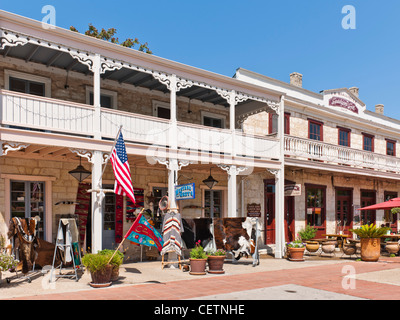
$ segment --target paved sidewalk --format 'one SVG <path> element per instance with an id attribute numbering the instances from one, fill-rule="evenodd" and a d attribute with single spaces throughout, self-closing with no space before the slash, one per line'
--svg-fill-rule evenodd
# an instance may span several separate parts
<path id="1" fill-rule="evenodd" d="M 400 257 L 391 258 L 382 257 L 379 262 L 365 262 L 346 259 L 308 259 L 303 262 L 291 262 L 283 259 L 279 260 L 271 258 L 261 259 L 260 266 L 252 267 L 251 260 L 241 260 L 235 264 L 227 262 L 224 267 L 226 273 L 222 275 L 193 276 L 178 269 L 168 268 L 162 270 L 160 261 L 125 264 L 121 267 L 120 279 L 108 288 L 94 289 L 89 286 L 90 276 L 86 271 L 78 281 L 61 278 L 51 285 L 48 281 L 48 275 L 43 276 L 39 274 L 32 277 L 32 283 L 19 279 L 13 280 L 8 285 L 4 279 L 0 285 L 0 299 L 33 300 L 179 300 L 183 299 L 254 300 L 274 300 L 279 299 L 290 300 L 345 300 L 370 299 L 375 300 L 400 299 Z"/>

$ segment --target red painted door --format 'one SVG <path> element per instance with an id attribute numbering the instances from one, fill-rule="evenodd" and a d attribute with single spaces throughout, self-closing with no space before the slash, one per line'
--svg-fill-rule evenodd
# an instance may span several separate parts
<path id="1" fill-rule="evenodd" d="M 294 217 L 294 197 L 292 196 L 285 196 L 285 221 L 284 219 L 285 227 L 285 240 L 286 242 L 290 242 L 295 240 L 295 236 Z"/>
<path id="2" fill-rule="evenodd" d="M 275 244 L 275 185 L 270 184 L 266 184 L 265 187 L 265 207 L 264 205 L 265 211 L 265 244 Z"/>
<path id="3" fill-rule="evenodd" d="M 353 224 L 353 215 L 351 210 L 352 208 L 352 189 L 342 189 L 338 188 L 336 191 L 336 233 L 341 231 L 345 234 L 350 234 L 350 230 Z"/>
<path id="4" fill-rule="evenodd" d="M 394 233 L 398 233 L 398 213 L 392 213 L 391 210 L 385 210 L 384 213 L 384 218 L 386 225 L 387 226 L 391 228 L 391 232 Z M 387 201 L 394 198 L 397 198 L 397 192 L 385 192 L 384 195 L 384 201 Z"/>

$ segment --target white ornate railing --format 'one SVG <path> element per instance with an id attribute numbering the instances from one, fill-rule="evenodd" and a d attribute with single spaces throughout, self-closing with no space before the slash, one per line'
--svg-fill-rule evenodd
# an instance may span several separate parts
<path id="1" fill-rule="evenodd" d="M 0 125 L 31 130 L 41 130 L 52 132 L 93 137 L 94 131 L 95 111 L 92 106 L 55 99 L 36 96 L 4 90 L 0 90 Z M 218 154 L 226 156 L 234 156 L 264 159 L 279 158 L 279 140 L 273 137 L 269 137 L 245 134 L 237 131 L 234 136 L 230 130 L 214 128 L 190 123 L 178 122 L 176 130 L 177 139 L 176 144 L 179 149 L 191 152 L 198 152 Z M 114 139 L 120 125 L 123 126 L 124 139 L 129 142 L 158 147 L 170 147 L 172 143 L 170 139 L 172 127 L 169 120 L 111 109 L 102 108 L 100 118 L 101 135 L 103 138 Z"/>
<path id="2" fill-rule="evenodd" d="M 349 166 L 359 168 L 369 168 L 377 170 L 388 171 L 399 173 L 400 171 L 400 159 L 396 157 L 384 155 L 372 152 L 354 149 L 337 145 L 330 144 L 318 141 L 307 139 L 290 136 L 285 136 L 284 149 L 285 156 L 290 156 L 297 159 L 310 160 L 317 160 L 332 164 L 348 165 Z"/>

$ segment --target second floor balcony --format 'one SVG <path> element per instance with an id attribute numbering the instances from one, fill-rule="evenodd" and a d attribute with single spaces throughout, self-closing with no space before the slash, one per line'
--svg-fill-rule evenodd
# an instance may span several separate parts
<path id="1" fill-rule="evenodd" d="M 340 166 L 341 170 L 346 171 L 362 172 L 365 174 L 375 175 L 375 173 L 381 173 L 385 175 L 389 174 L 391 175 L 400 173 L 400 159 L 394 156 L 389 156 L 377 153 L 355 149 L 353 148 L 340 146 L 309 139 L 300 138 L 292 136 L 285 136 L 284 147 L 284 152 L 288 163 L 296 163 L 302 166 L 313 167 L 317 169 L 325 164 L 329 166 Z"/>
<path id="2" fill-rule="evenodd" d="M 255 161 L 269 163 L 275 161 L 279 152 L 279 140 L 275 137 L 269 137 L 251 134 L 246 134 L 237 130 L 233 132 L 229 129 L 222 129 L 178 121 L 174 132 L 170 120 L 128 112 L 105 108 L 101 108 L 100 121 L 101 141 L 112 141 L 121 125 L 123 126 L 124 139 L 128 143 L 141 147 L 148 155 L 155 156 L 159 150 L 168 150 L 174 147 L 180 155 L 189 160 L 191 156 L 207 161 L 207 157 L 219 157 L 223 159 L 241 159 L 246 162 Z M 81 138 L 87 141 L 94 141 L 94 135 L 96 116 L 94 107 L 89 105 L 4 90 L 0 90 L 0 126 L 18 132 L 27 143 L 34 132 L 57 136 L 61 135 L 73 138 Z M 55 137 L 54 144 L 59 143 Z M 86 147 L 90 150 L 90 144 Z"/>

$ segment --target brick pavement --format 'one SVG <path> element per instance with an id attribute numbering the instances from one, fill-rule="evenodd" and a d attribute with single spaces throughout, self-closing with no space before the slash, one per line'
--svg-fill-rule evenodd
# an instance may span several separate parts
<path id="1" fill-rule="evenodd" d="M 353 262 L 319 266 L 314 266 L 301 268 L 258 272 L 231 275 L 205 276 L 194 276 L 187 280 L 183 280 L 122 286 L 113 286 L 101 289 L 91 289 L 74 292 L 41 295 L 16 298 L 12 300 L 173 300 L 188 299 L 220 294 L 292 284 L 322 290 L 373 300 L 400 300 L 400 285 L 380 283 L 366 280 L 357 279 L 355 289 L 343 289 L 342 281 L 347 274 L 343 269 L 344 265 L 353 267 L 357 275 L 371 272 L 392 270 L 400 268 L 400 258 L 396 257 L 374 262 Z"/>

